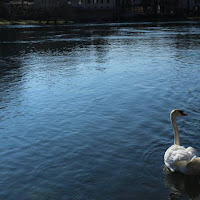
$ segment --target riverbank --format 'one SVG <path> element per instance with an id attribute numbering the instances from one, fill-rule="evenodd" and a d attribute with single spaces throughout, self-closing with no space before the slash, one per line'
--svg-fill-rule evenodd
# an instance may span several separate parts
<path id="1" fill-rule="evenodd" d="M 52 21 L 54 20 L 47 21 L 41 20 L 43 21 L 31 20 L 0 20 L 0 25 L 44 25 L 48 24 L 53 25 L 60 25 L 64 24 L 73 23 L 73 21 L 58 20 L 54 21 L 56 20 Z"/>
<path id="2" fill-rule="evenodd" d="M 79 22 L 83 22 L 81 21 L 75 21 L 57 20 L 48 20 L 50 21 L 44 20 L 40 21 L 36 20 L 0 20 L 0 26 L 3 25 L 58 25 L 73 24 Z M 104 22 L 142 22 L 153 21 L 151 22 L 160 21 L 200 21 L 200 17 L 190 17 L 172 18 L 152 18 L 136 17 L 136 18 L 120 20 L 116 20 L 100 21 L 94 21 L 97 22 L 101 23 Z M 85 23 L 89 22 L 88 23 L 92 21 L 84 21 Z M 93 20 L 92 22 L 94 22 Z"/>

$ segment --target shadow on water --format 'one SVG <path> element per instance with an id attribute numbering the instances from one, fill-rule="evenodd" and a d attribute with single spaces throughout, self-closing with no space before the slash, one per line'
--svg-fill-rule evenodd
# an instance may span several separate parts
<path id="1" fill-rule="evenodd" d="M 175 173 L 170 172 L 165 166 L 163 170 L 164 174 L 164 181 L 166 186 L 170 188 L 171 192 L 168 199 L 171 200 L 175 200 L 184 199 L 188 197 L 192 199 L 197 199 L 200 195 L 200 176 L 196 176 L 186 175 L 177 172 Z"/>

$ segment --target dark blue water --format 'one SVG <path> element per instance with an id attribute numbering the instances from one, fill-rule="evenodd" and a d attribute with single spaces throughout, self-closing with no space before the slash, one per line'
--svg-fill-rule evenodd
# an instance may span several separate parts
<path id="1" fill-rule="evenodd" d="M 182 144 L 186 146 L 191 145 L 200 152 L 199 142 L 200 136 L 200 24 L 195 22 L 188 22 L 176 23 L 167 23 L 103 24 L 99 25 L 93 24 L 62 26 L 0 26 L 0 33 L 0 199 L 5 200 L 118 200 L 145 199 L 186 199 L 198 197 L 200 192 L 199 181 L 177 174 L 167 174 L 164 169 L 163 156 L 165 151 L 173 142 L 173 134 L 169 117 L 170 111 L 175 108 L 183 109 L 189 116 L 178 121 Z"/>

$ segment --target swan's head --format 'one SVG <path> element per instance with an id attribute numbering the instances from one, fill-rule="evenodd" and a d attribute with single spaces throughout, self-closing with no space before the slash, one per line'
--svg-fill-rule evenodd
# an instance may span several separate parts
<path id="1" fill-rule="evenodd" d="M 187 116 L 186 112 L 185 114 L 183 110 L 177 109 L 175 109 L 171 111 L 170 116 L 172 117 L 176 117 L 174 118 L 181 116 Z"/>

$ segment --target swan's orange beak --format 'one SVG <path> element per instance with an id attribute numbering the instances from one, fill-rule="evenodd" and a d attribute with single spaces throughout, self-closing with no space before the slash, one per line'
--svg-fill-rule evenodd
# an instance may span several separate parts
<path id="1" fill-rule="evenodd" d="M 184 116 L 188 116 L 186 113 L 182 112 L 181 115 Z"/>

